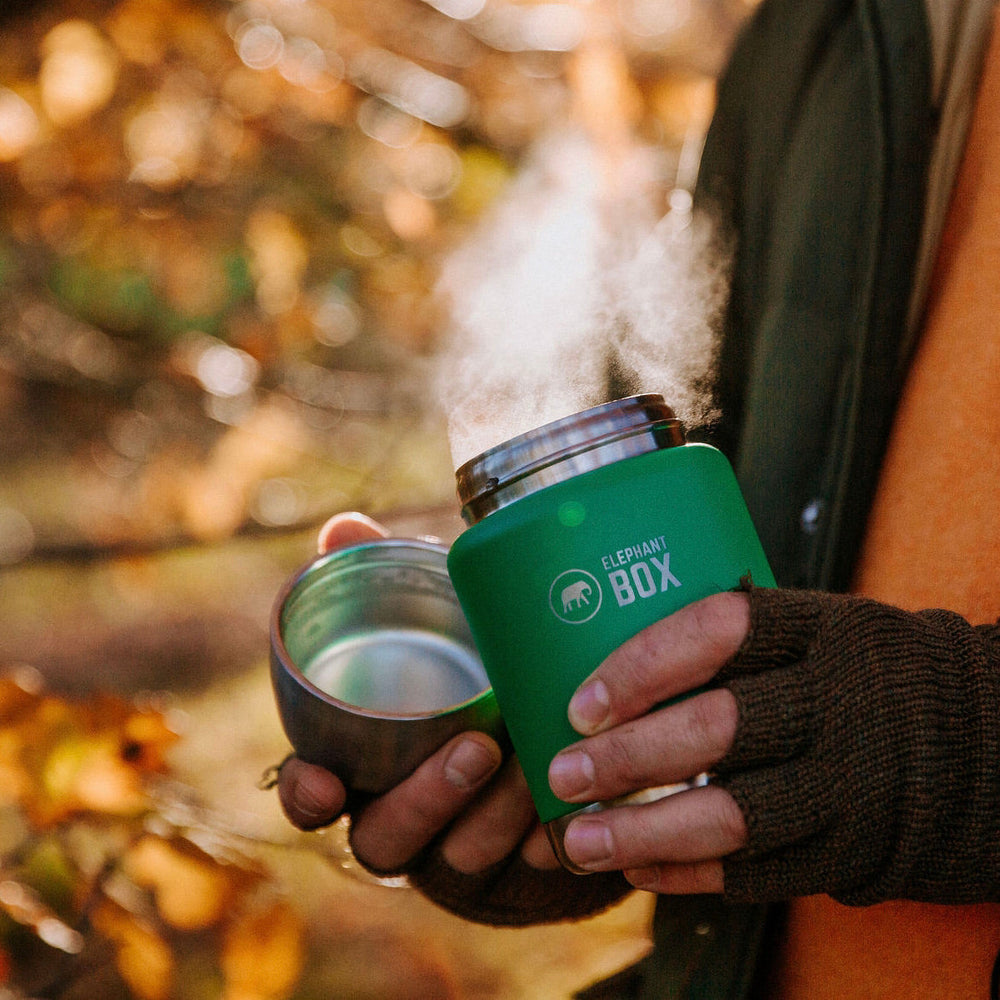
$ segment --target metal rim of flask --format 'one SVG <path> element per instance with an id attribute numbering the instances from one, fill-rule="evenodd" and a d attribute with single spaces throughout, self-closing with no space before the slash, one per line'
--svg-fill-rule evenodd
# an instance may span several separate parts
<path id="1" fill-rule="evenodd" d="M 660 394 L 648 393 L 604 403 L 556 420 L 517 436 L 484 452 L 462 465 L 456 472 L 457 489 L 464 521 L 471 526 L 504 506 L 538 490 L 622 459 L 685 444 L 684 426 Z"/>
<path id="2" fill-rule="evenodd" d="M 371 539 L 316 555 L 286 580 L 273 603 L 269 623 L 271 655 L 274 667 L 294 680 L 295 684 L 318 700 L 358 716 L 397 721 L 432 719 L 454 712 L 493 696 L 484 673 L 482 691 L 447 705 L 421 711 L 390 711 L 351 703 L 315 684 L 291 648 L 307 639 L 312 642 L 333 636 L 340 627 L 347 636 L 363 625 L 371 631 L 394 626 L 425 628 L 471 649 L 475 647 L 446 569 L 447 546 L 431 540 L 396 537 Z M 414 595 L 412 607 L 401 606 L 393 613 L 400 619 L 384 623 L 379 612 L 369 619 L 369 610 L 395 593 Z M 420 596 L 437 598 L 446 606 L 453 606 L 453 621 L 426 622 L 420 615 Z M 337 608 L 337 615 L 330 611 L 331 604 Z"/>

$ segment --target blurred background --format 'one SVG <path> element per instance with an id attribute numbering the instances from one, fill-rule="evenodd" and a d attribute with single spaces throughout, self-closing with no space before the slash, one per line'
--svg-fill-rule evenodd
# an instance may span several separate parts
<path id="1" fill-rule="evenodd" d="M 401 885 L 376 883 L 355 868 L 339 830 L 295 835 L 258 781 L 287 751 L 271 702 L 266 662 L 268 609 L 282 580 L 311 555 L 316 528 L 335 510 L 362 509 L 401 532 L 452 537 L 459 529 L 446 430 L 430 373 L 446 343 L 436 283 L 447 254 L 486 219 L 540 141 L 574 117 L 599 141 L 655 149 L 655 183 L 664 213 L 683 191 L 712 108 L 714 79 L 753 0 L 91 0 L 4 0 L 0 27 L 0 997 L 207 998 L 565 997 L 644 953 L 649 901 L 640 897 L 584 924 L 518 931 L 480 929 L 442 914 Z"/>

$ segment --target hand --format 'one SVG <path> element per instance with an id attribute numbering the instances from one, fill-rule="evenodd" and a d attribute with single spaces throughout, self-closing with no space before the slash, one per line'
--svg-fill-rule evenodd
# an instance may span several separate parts
<path id="1" fill-rule="evenodd" d="M 535 868 L 549 869 L 559 867 L 537 819 L 527 786 L 515 758 L 503 762 L 500 746 L 482 732 L 467 732 L 452 739 L 398 786 L 367 804 L 353 819 L 351 843 L 357 858 L 379 872 L 399 870 L 447 828 L 441 847 L 445 862 L 461 873 L 481 872 L 519 848 L 524 859 Z M 349 792 L 336 775 L 292 757 L 281 769 L 277 788 L 283 808 L 291 823 L 303 829 L 314 829 L 331 823 L 344 810 Z M 319 552 L 387 535 L 385 528 L 359 513 L 334 515 L 320 530 L 318 542 Z"/>
<path id="2" fill-rule="evenodd" d="M 715 773 L 711 784 L 644 805 L 623 805 L 576 818 L 568 825 L 564 843 L 570 859 L 592 870 L 622 869 L 632 885 L 663 893 L 721 891 L 732 901 L 757 902 L 824 893 L 847 905 L 867 905 L 896 898 L 952 904 L 1000 899 L 995 823 L 1000 747 L 995 737 L 1000 708 L 1000 626 L 976 626 L 946 610 L 909 611 L 857 596 L 765 588 L 709 597 L 650 627 L 615 651 L 580 688 L 571 702 L 570 719 L 587 738 L 556 756 L 549 773 L 554 791 L 570 801 L 602 800 L 706 771 Z M 666 707 L 657 704 L 706 684 L 710 688 Z"/>
<path id="3" fill-rule="evenodd" d="M 558 754 L 548 772 L 553 791 L 566 801 L 582 803 L 609 799 L 647 788 L 679 782 L 712 769 L 733 745 L 738 715 L 734 694 L 723 687 L 707 690 L 657 710 L 656 705 L 709 683 L 745 642 L 751 622 L 747 595 L 724 592 L 691 605 L 644 630 L 610 655 L 577 691 L 569 706 L 570 720 L 577 732 L 589 737 Z M 747 826 L 739 806 L 726 789 L 711 784 L 643 805 L 622 806 L 577 817 L 567 827 L 564 844 L 567 854 L 576 864 L 593 871 L 622 869 L 633 886 L 662 893 L 722 892 L 724 856 L 747 844 Z"/>

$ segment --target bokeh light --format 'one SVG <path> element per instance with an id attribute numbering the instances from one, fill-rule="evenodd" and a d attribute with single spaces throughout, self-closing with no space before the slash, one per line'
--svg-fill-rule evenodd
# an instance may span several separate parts
<path id="1" fill-rule="evenodd" d="M 14 91 L 5 87 L 0 87 L 0 162 L 8 162 L 16 159 L 23 154 L 39 135 L 40 125 L 37 114 L 28 102 Z"/>
<path id="2" fill-rule="evenodd" d="M 117 80 L 118 60 L 116 51 L 95 26 L 85 20 L 71 19 L 58 24 L 43 39 L 41 49 L 43 59 L 38 78 L 42 107 L 49 118 L 55 125 L 66 126 L 80 122 L 104 106 L 112 98 Z"/>

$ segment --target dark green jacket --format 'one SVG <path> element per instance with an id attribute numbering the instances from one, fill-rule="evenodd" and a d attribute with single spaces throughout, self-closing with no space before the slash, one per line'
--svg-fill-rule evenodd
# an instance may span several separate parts
<path id="1" fill-rule="evenodd" d="M 737 242 L 733 286 L 723 347 L 720 392 L 724 422 L 716 442 L 730 455 L 780 585 L 844 589 L 848 583 L 908 358 L 901 349 L 922 222 L 925 179 L 934 134 L 928 37 L 923 0 L 765 0 L 739 42 L 720 87 L 719 101 L 704 153 L 698 196 L 732 228 Z"/>
<path id="2" fill-rule="evenodd" d="M 848 586 L 907 363 L 905 327 L 923 216 L 925 179 L 936 126 L 931 101 L 929 38 L 923 0 L 765 0 L 741 35 L 720 85 L 718 106 L 706 143 L 697 195 L 699 203 L 717 213 L 735 239 L 733 284 L 722 348 L 719 391 L 723 420 L 711 439 L 731 457 L 779 584 L 838 590 Z M 766 960 L 768 936 L 781 923 L 779 908 L 732 906 L 710 897 L 661 900 L 654 925 L 655 951 L 640 967 L 582 994 L 588 997 L 632 997 L 644 1000 L 737 1000 L 754 995 L 754 982 Z"/>

